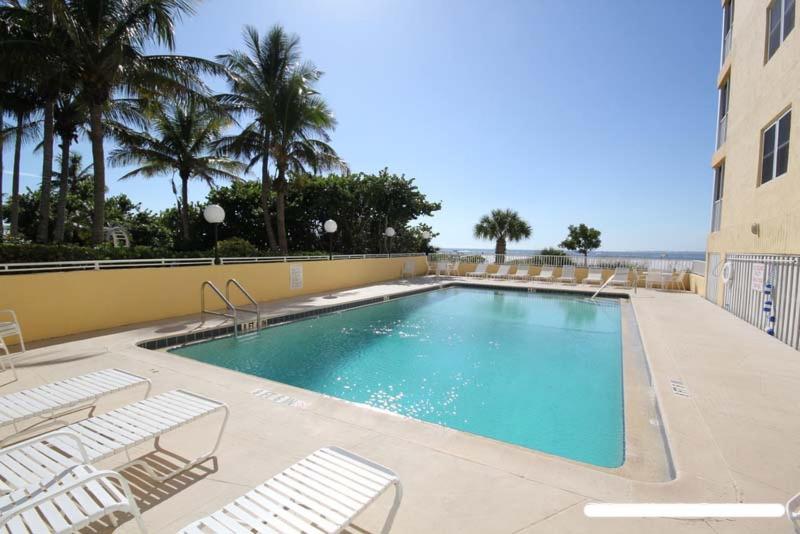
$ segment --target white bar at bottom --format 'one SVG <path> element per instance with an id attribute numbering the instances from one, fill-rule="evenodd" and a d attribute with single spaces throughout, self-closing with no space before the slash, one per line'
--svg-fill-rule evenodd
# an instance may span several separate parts
<path id="1" fill-rule="evenodd" d="M 584 513 L 587 517 L 596 518 L 684 518 L 689 519 L 712 518 L 778 518 L 786 516 L 786 509 L 784 505 L 771 503 L 756 504 L 748 503 L 587 503 L 584 508 Z"/>

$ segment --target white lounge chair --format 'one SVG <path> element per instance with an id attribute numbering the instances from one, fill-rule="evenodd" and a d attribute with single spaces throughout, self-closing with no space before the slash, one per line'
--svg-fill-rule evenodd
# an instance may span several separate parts
<path id="1" fill-rule="evenodd" d="M 787 516 L 794 527 L 796 532 L 800 532 L 800 493 L 791 498 L 786 504 Z"/>
<path id="2" fill-rule="evenodd" d="M 453 276 L 458 276 L 459 274 L 459 268 L 460 262 L 456 261 L 454 262 L 449 262 L 447 266 L 447 274 Z"/>
<path id="3" fill-rule="evenodd" d="M 56 420 L 62 416 L 85 409 L 92 410 L 98 399 L 108 395 L 141 385 L 146 385 L 145 397 L 150 394 L 151 380 L 120 369 L 107 369 L 1 396 L 0 397 L 0 427 L 13 425 L 15 434 L 29 430 L 45 422 Z M 20 430 L 19 423 L 32 418 L 41 419 L 27 428 Z"/>
<path id="4" fill-rule="evenodd" d="M 670 275 L 662 271 L 658 271 L 648 270 L 645 274 L 645 288 L 651 288 L 655 285 L 659 285 L 661 289 L 665 289 L 666 283 Z"/>
<path id="5" fill-rule="evenodd" d="M 561 276 L 557 280 L 558 282 L 576 284 L 575 265 L 565 265 L 562 267 Z"/>
<path id="6" fill-rule="evenodd" d="M 487 271 L 488 263 L 479 263 L 474 271 L 468 272 L 466 274 L 467 277 L 484 278 L 488 275 Z"/>
<path id="7" fill-rule="evenodd" d="M 529 273 L 529 266 L 518 266 L 515 273 L 509 275 L 508 278 L 518 280 L 528 280 L 532 277 Z"/>
<path id="8" fill-rule="evenodd" d="M 677 271 L 673 271 L 672 275 L 670 279 L 667 283 L 673 285 L 675 289 L 679 289 L 685 291 L 686 289 L 684 281 L 686 273 L 686 271 L 678 270 Z"/>
<path id="9" fill-rule="evenodd" d="M 435 272 L 436 276 L 445 275 L 447 275 L 449 270 L 448 263 L 445 261 L 440 261 L 436 263 L 436 267 Z"/>
<path id="10" fill-rule="evenodd" d="M 139 465 L 153 480 L 163 481 L 208 459 L 217 451 L 230 412 L 226 404 L 185 390 L 173 390 L 69 425 L 58 431 L 71 433 L 77 436 L 86 448 L 88 463 L 95 463 L 124 452 L 128 461 L 117 468 L 120 470 L 132 465 Z M 141 460 L 130 460 L 130 449 L 153 439 L 157 450 L 161 436 L 184 425 L 217 412 L 225 412 L 214 446 L 207 452 L 162 476 L 157 474 L 148 463 Z M 72 443 L 46 433 L 45 436 L 59 448 L 75 457 L 79 456 Z"/>
<path id="11" fill-rule="evenodd" d="M 543 266 L 540 271 L 540 274 L 533 277 L 534 280 L 539 281 L 552 281 L 554 278 L 554 273 L 555 267 L 551 266 Z"/>
<path id="12" fill-rule="evenodd" d="M 132 514 L 142 532 L 146 531 L 138 507 L 133 498 L 127 481 L 116 472 L 99 470 L 84 463 L 89 457 L 81 441 L 74 435 L 64 432 L 56 432 L 47 436 L 28 441 L 15 446 L 0 450 L 0 462 L 4 493 L 0 498 L 0 531 L 9 534 L 48 533 L 73 533 L 108 515 L 116 527 L 116 519 L 112 514 L 119 512 Z M 61 450 L 54 442 L 69 443 L 78 456 L 73 456 Z"/>
<path id="13" fill-rule="evenodd" d="M 389 469 L 339 447 L 327 447 L 317 451 L 216 512 L 185 527 L 180 534 L 219 533 L 271 533 L 275 532 L 338 533 L 350 525 L 353 519 L 393 485 L 395 489 L 395 498 L 381 532 L 385 534 L 389 532 L 402 499 L 402 488 L 398 475 Z"/>
<path id="14" fill-rule="evenodd" d="M 498 271 L 494 273 L 488 274 L 489 277 L 493 279 L 501 279 L 509 277 L 509 272 L 512 265 L 501 265 L 498 269 Z"/>
<path id="15" fill-rule="evenodd" d="M 25 353 L 25 345 L 18 319 L 14 310 L 8 309 L 2 309 L 0 313 L 7 315 L 9 320 L 0 321 L 0 347 L 2 347 L 6 354 L 9 354 L 7 343 L 5 342 L 5 338 L 10 337 L 17 337 L 20 345 L 21 351 Z"/>
<path id="16" fill-rule="evenodd" d="M 630 275 L 630 269 L 625 267 L 617 267 L 615 271 L 608 283 L 608 285 L 613 286 L 619 286 L 630 287 L 630 280 L 629 282 Z"/>
<path id="17" fill-rule="evenodd" d="M 584 278 L 582 282 L 585 284 L 600 284 L 601 286 L 604 281 L 602 269 L 598 268 L 590 268 L 586 278 Z"/>

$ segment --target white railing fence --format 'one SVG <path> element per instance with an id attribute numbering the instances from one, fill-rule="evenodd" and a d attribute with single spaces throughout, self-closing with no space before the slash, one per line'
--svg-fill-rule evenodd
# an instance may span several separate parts
<path id="1" fill-rule="evenodd" d="M 574 265 L 578 267 L 584 267 L 612 269 L 618 267 L 626 267 L 639 270 L 662 271 L 692 271 L 694 260 L 689 260 L 662 258 L 610 257 L 589 256 L 586 258 L 574 255 L 560 256 L 534 255 L 497 255 L 489 253 L 468 255 L 444 253 L 429 254 L 429 261 L 444 261 L 466 263 L 485 263 L 523 265 L 550 265 L 555 266 Z"/>
<path id="2" fill-rule="evenodd" d="M 800 349 L 800 256 L 739 254 L 728 254 L 724 260 L 731 263 L 729 283 L 724 284 L 724 307 L 733 314 L 764 331 L 769 332 L 781 341 L 796 349 Z M 763 289 L 769 290 L 768 295 Z"/>
<path id="3" fill-rule="evenodd" d="M 131 268 L 160 268 L 214 265 L 214 258 L 160 258 L 156 259 L 93 260 L 77 261 L 43 262 L 25 262 L 0 264 L 0 275 L 4 275 L 46 272 L 90 270 L 101 270 Z M 395 253 L 389 254 L 335 255 L 330 259 L 328 255 L 310 256 L 277 256 L 255 257 L 228 257 L 220 258 L 221 264 L 272 263 L 304 262 L 315 261 L 391 258 L 424 257 L 424 253 Z"/>

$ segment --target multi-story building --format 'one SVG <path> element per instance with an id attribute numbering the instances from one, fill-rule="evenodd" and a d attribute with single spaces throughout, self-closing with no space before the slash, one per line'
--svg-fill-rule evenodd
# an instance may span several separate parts
<path id="1" fill-rule="evenodd" d="M 795 0 L 723 0 L 722 5 L 721 65 L 717 82 L 719 96 L 716 150 L 712 156 L 713 180 L 712 224 L 707 242 L 708 263 L 706 297 L 723 305 L 723 292 L 720 270 L 728 255 L 739 253 L 800 254 L 800 141 L 792 120 L 793 109 L 800 107 L 800 30 L 795 29 Z"/>

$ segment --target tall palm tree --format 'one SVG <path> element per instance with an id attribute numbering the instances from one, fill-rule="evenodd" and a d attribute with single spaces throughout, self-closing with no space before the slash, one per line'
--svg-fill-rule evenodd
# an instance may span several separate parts
<path id="1" fill-rule="evenodd" d="M 521 218 L 517 212 L 509 209 L 503 210 L 499 209 L 495 209 L 488 215 L 484 215 L 474 227 L 474 236 L 479 239 L 495 240 L 495 247 L 496 261 L 503 262 L 502 258 L 506 253 L 506 246 L 508 241 L 519 241 L 530 237 L 532 233 L 532 229 L 528 222 Z"/>
<path id="2" fill-rule="evenodd" d="M 253 26 L 246 26 L 243 31 L 245 51 L 233 50 L 216 58 L 225 66 L 230 93 L 219 95 L 220 101 L 229 106 L 235 114 L 246 122 L 238 135 L 220 138 L 219 148 L 236 157 L 248 158 L 248 169 L 261 163 L 261 203 L 268 242 L 270 250 L 278 250 L 278 243 L 272 221 L 271 211 L 272 179 L 270 172 L 270 158 L 273 136 L 276 126 L 275 100 L 277 93 L 290 77 L 300 58 L 299 37 L 287 34 L 281 26 L 275 25 L 263 38 Z"/>
<path id="3" fill-rule="evenodd" d="M 190 239 L 188 185 L 191 179 L 201 179 L 212 187 L 216 179 L 239 180 L 238 172 L 243 172 L 245 167 L 242 163 L 213 153 L 212 147 L 222 131 L 231 124 L 232 120 L 217 109 L 204 105 L 196 98 L 191 97 L 186 100 L 177 100 L 153 105 L 149 112 L 153 130 L 139 132 L 127 129 L 119 129 L 115 134 L 120 146 L 111 152 L 108 162 L 118 166 L 141 165 L 120 178 L 124 180 L 138 175 L 147 178 L 167 174 L 178 174 L 181 184 L 181 195 L 178 204 L 184 241 L 187 245 Z"/>
<path id="4" fill-rule="evenodd" d="M 38 131 L 38 123 L 30 120 L 37 107 L 37 98 L 31 84 L 27 83 L 27 80 L 20 80 L 8 85 L 0 95 L 0 106 L 13 116 L 15 121 L 13 128 L 14 144 L 12 170 L 12 181 L 11 194 L 9 198 L 9 211 L 10 233 L 11 237 L 17 237 L 19 233 L 19 202 L 21 162 L 21 153 L 22 145 L 37 135 Z M 8 128 L 10 138 L 12 128 Z"/>
<path id="5" fill-rule="evenodd" d="M 183 93 L 187 91 L 204 91 L 205 87 L 198 75 L 204 72 L 218 74 L 223 71 L 218 64 L 200 58 L 171 55 L 146 55 L 144 51 L 147 45 L 152 44 L 174 50 L 175 43 L 174 34 L 175 21 L 194 12 L 193 7 L 197 0 L 52 0 L 65 8 L 57 10 L 58 24 L 65 29 L 68 41 L 66 63 L 67 71 L 75 74 L 78 93 L 88 108 L 94 173 L 94 214 L 92 228 L 92 241 L 98 245 L 104 239 L 106 175 L 104 141 L 107 132 L 104 127 L 103 114 L 113 96 L 120 93 L 134 95 L 142 88 L 161 94 Z"/>
<path id="6" fill-rule="evenodd" d="M 319 77 L 319 72 L 310 65 L 306 65 L 293 74 L 279 90 L 275 99 L 276 122 L 272 145 L 272 151 L 277 171 L 275 183 L 276 195 L 277 225 L 279 244 L 283 255 L 288 253 L 285 217 L 285 198 L 288 186 L 288 174 L 299 175 L 306 173 L 308 167 L 315 173 L 324 170 L 336 170 L 347 171 L 347 166 L 328 143 L 330 139 L 329 132 L 337 125 L 333 115 L 325 102 L 313 88 L 313 84 Z"/>
<path id="7" fill-rule="evenodd" d="M 58 243 L 63 243 L 65 235 L 67 196 L 69 191 L 69 184 L 72 143 L 77 142 L 79 133 L 85 124 L 88 118 L 85 107 L 72 95 L 65 94 L 60 97 L 56 103 L 54 114 L 54 130 L 60 141 L 61 154 L 59 159 L 61 168 L 59 174 L 58 196 L 56 207 L 56 217 L 53 234 L 53 242 Z"/>

